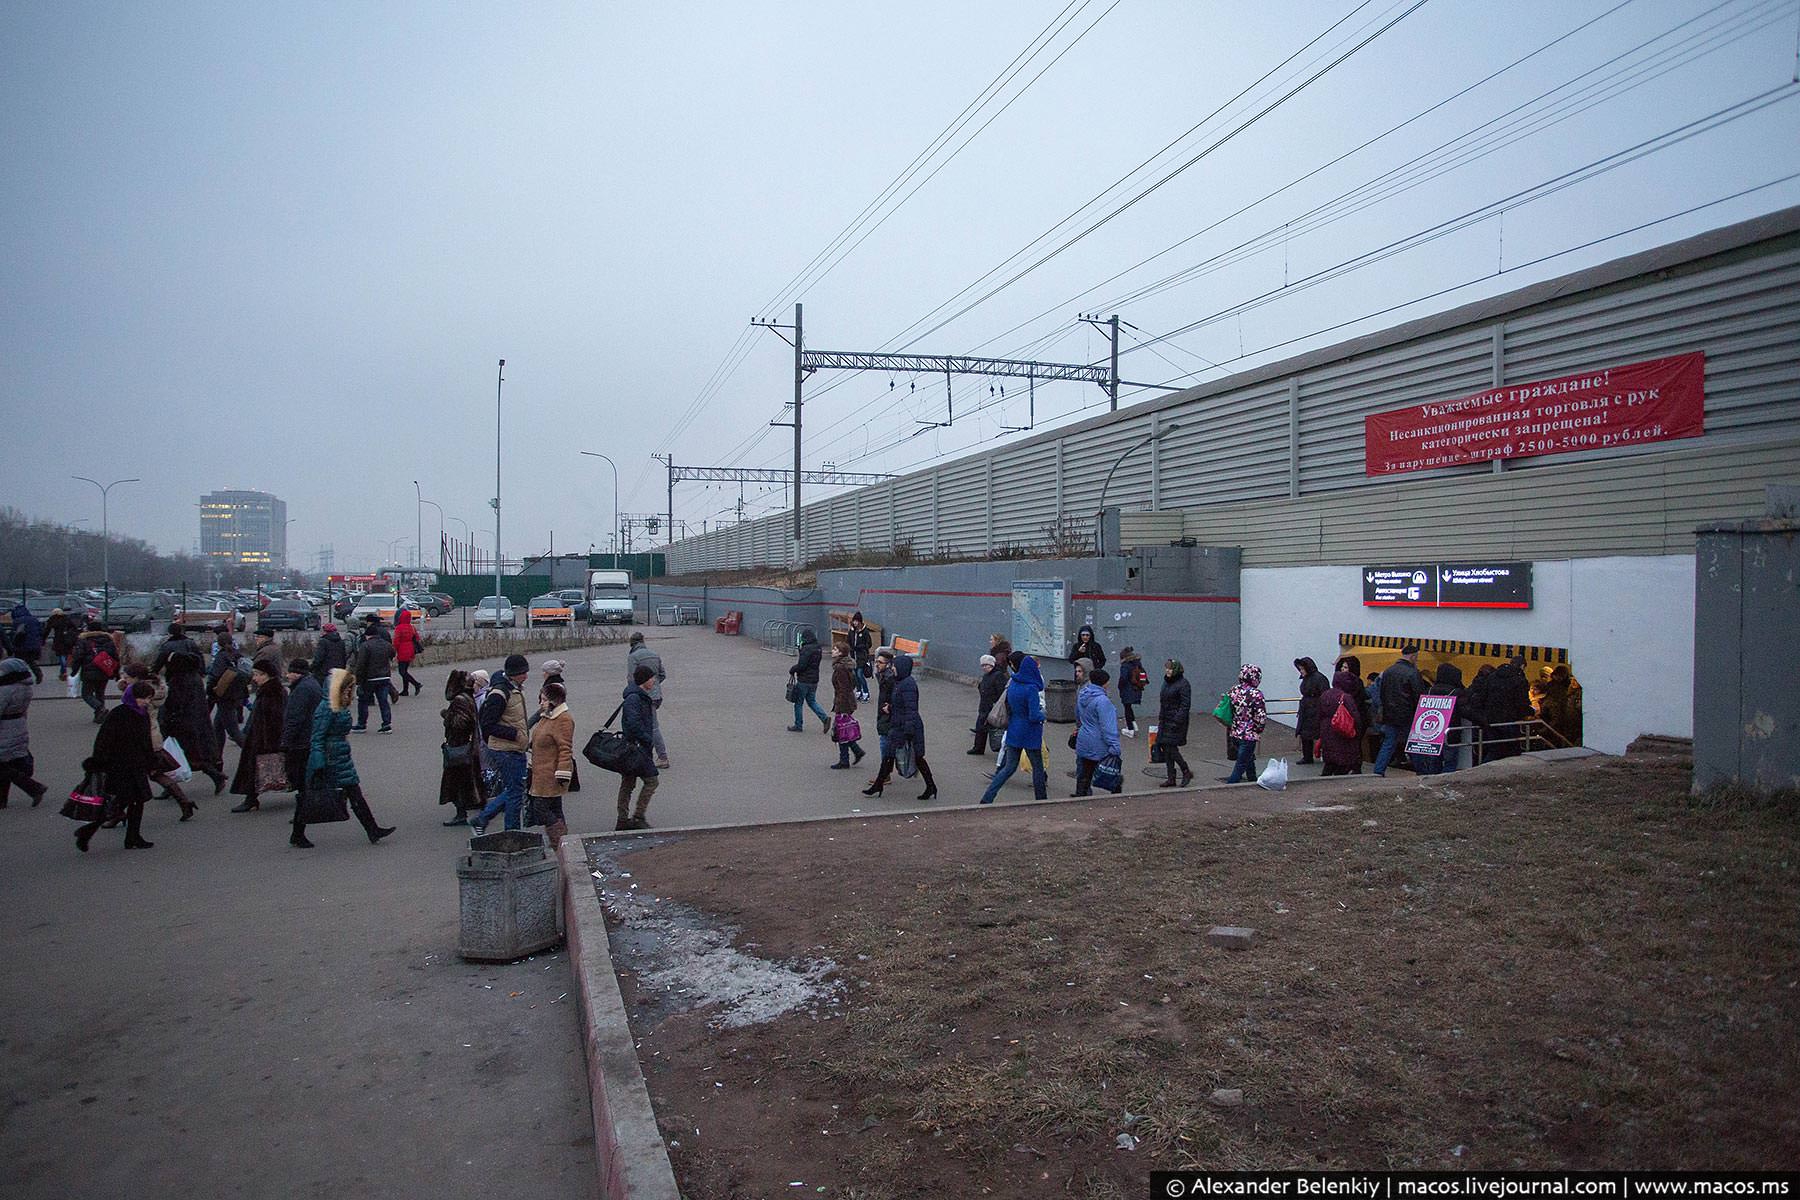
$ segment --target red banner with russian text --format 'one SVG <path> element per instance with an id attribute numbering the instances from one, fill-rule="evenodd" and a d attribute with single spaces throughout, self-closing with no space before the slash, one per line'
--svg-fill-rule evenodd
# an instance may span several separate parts
<path id="1" fill-rule="evenodd" d="M 1449 401 L 1435 402 L 1369 415 L 1365 419 L 1365 470 L 1369 477 L 1495 460 L 1582 451 L 1700 436 L 1704 431 L 1704 353 L 1695 352 L 1529 383 L 1511 384 Z"/>

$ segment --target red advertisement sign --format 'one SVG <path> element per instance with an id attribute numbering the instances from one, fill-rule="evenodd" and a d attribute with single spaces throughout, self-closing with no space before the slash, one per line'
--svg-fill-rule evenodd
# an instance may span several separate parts
<path id="1" fill-rule="evenodd" d="M 1410 755 L 1421 754 L 1435 756 L 1442 754 L 1456 703 L 1456 697 L 1427 695 L 1419 697 L 1419 703 L 1405 746 L 1405 752 Z"/>
<path id="2" fill-rule="evenodd" d="M 1383 412 L 1365 417 L 1365 470 L 1369 477 L 1487 461 L 1596 449 L 1699 436 L 1704 432 L 1704 354 L 1697 352 L 1541 381 L 1507 385 L 1464 397 Z"/>

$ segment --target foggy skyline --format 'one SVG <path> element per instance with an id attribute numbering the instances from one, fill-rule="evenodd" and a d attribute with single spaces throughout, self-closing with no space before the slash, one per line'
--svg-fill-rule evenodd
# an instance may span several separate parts
<path id="1" fill-rule="evenodd" d="M 750 319 L 790 320 L 797 290 L 811 347 L 1102 360 L 1106 341 L 1076 314 L 1116 311 L 1134 327 L 1120 370 L 1126 379 L 1188 385 L 1800 202 L 1800 152 L 1795 6 L 1788 0 L 1634 0 L 1497 6 L 1466 0 L 1237 4 L 1072 1 L 866 10 L 827 5 L 488 8 L 474 5 L 123 8 L 86 4 L 9 8 L 0 89 L 15 167 L 0 184 L 5 223 L 8 464 L 0 501 L 35 517 L 100 525 L 99 495 L 70 475 L 144 478 L 112 493 L 111 529 L 170 551 L 194 549 L 202 493 L 249 487 L 288 502 L 290 563 L 306 569 L 322 544 L 350 571 L 415 535 L 414 481 L 452 517 L 492 530 L 496 361 L 505 358 L 503 540 L 507 557 L 606 545 L 614 485 L 596 450 L 617 462 L 626 512 L 663 510 L 662 451 L 689 465 L 791 466 L 791 436 L 767 424 L 792 396 L 792 351 Z M 914 436 L 944 406 L 943 381 L 818 373 L 808 382 L 807 466 L 895 472 L 995 440 L 1023 421 L 1022 394 Z M 1308 211 L 1472 129 L 1499 140 L 1508 112 L 1622 54 L 1587 86 L 1525 126 L 1512 143 L 1472 142 L 1454 168 L 1316 226 Z M 1318 286 L 1293 287 L 1330 267 L 1714 114 L 1730 115 L 1656 152 Z M 1047 44 L 947 146 L 989 123 L 945 166 L 938 151 L 895 196 L 907 198 L 822 277 L 785 287 L 1046 29 Z M 1291 86 L 1296 93 L 1081 240 L 1061 231 L 970 292 L 971 301 L 1042 257 L 1044 264 L 947 323 L 926 316 L 1142 163 L 1151 167 L 1071 226 L 1077 233 L 1206 148 Z M 737 485 L 681 485 L 676 517 L 717 522 L 736 508 Z M 1105 403 L 1091 384 L 1039 387 L 1039 426 Z M 1142 344 L 1286 285 L 1292 290 L 1168 340 Z M 780 485 L 744 489 L 750 516 L 780 507 Z M 434 558 L 439 517 L 425 507 L 425 558 Z M 1329 167 L 1332 160 L 1411 117 L 1414 123 Z M 1232 248 L 1294 222 L 1252 255 Z M 1524 66 L 1450 97 L 1536 50 Z"/>

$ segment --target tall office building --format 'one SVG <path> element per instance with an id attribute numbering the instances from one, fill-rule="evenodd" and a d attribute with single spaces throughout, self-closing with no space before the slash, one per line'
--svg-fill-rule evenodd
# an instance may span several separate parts
<path id="1" fill-rule="evenodd" d="M 203 556 L 230 565 L 264 566 L 285 570 L 287 563 L 287 522 L 285 502 L 267 493 L 249 490 L 228 489 L 206 494 L 200 500 L 200 548 Z"/>

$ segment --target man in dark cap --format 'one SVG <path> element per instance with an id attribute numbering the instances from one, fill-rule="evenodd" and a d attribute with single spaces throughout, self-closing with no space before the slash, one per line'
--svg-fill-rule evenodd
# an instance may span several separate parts
<path id="1" fill-rule="evenodd" d="M 290 690 L 284 710 L 282 748 L 290 787 L 297 792 L 304 788 L 314 714 L 324 697 L 323 686 L 312 671 L 312 664 L 305 658 L 296 657 L 287 663 L 286 678 Z"/>
<path id="2" fill-rule="evenodd" d="M 478 713 L 478 721 L 486 742 L 489 758 L 501 781 L 501 789 L 469 823 L 472 836 L 480 836 L 493 816 L 504 811 L 504 830 L 520 829 L 527 763 L 528 714 L 523 696 L 530 666 L 524 655 L 515 653 L 507 656 L 502 671 L 491 680 L 489 691 Z"/>
<path id="3" fill-rule="evenodd" d="M 1383 776 L 1409 732 L 1421 696 L 1425 690 L 1423 679 L 1416 666 L 1419 645 L 1408 643 L 1402 647 L 1400 658 L 1383 672 L 1380 678 L 1382 740 L 1373 769 L 1374 775 Z"/>

